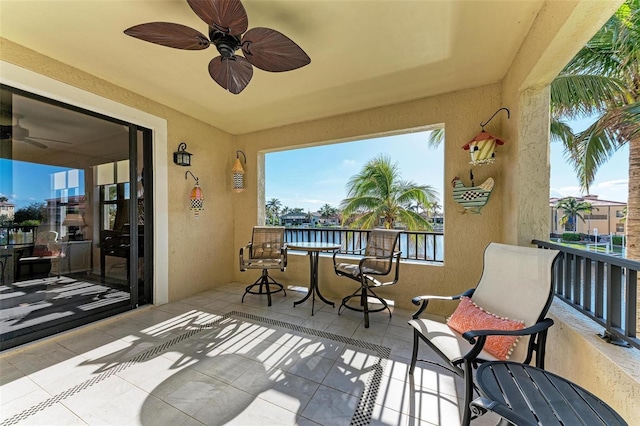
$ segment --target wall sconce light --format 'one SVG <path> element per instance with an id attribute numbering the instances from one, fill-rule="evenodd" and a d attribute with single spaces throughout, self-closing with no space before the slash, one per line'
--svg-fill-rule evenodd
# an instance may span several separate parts
<path id="1" fill-rule="evenodd" d="M 245 172 L 242 166 L 241 162 L 239 158 L 239 154 L 243 154 L 245 165 L 246 163 L 246 156 L 244 152 L 239 149 L 236 153 L 236 160 L 232 169 L 233 179 L 233 188 L 236 193 L 242 192 L 244 190 L 243 177 Z"/>
<path id="2" fill-rule="evenodd" d="M 195 219 L 199 219 L 199 212 L 204 210 L 204 205 L 203 203 L 204 199 L 203 192 L 199 184 L 198 178 L 193 175 L 189 170 L 185 174 L 185 179 L 189 179 L 188 178 L 189 173 L 193 177 L 196 182 L 194 187 L 191 191 L 190 198 L 190 210 L 194 212 Z"/>
<path id="3" fill-rule="evenodd" d="M 186 151 L 187 145 L 183 142 L 178 145 L 178 151 L 173 153 L 173 160 L 175 164 L 182 166 L 191 166 L 191 158 L 192 154 Z"/>

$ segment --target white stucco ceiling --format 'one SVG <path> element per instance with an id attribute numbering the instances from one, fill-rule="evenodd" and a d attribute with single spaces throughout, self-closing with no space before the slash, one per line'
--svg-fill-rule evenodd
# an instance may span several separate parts
<path id="1" fill-rule="evenodd" d="M 506 73 L 544 1 L 538 0 L 491 1 L 379 0 L 267 0 L 244 0 L 250 28 L 260 26 L 276 29 L 297 42 L 311 58 L 310 65 L 290 72 L 270 73 L 256 69 L 252 80 L 242 93 L 234 95 L 223 90 L 208 75 L 207 64 L 218 53 L 213 46 L 201 51 L 183 51 L 151 44 L 124 35 L 122 30 L 140 23 L 159 21 L 181 23 L 206 33 L 206 27 L 184 0 L 166 1 L 158 0 L 4 1 L 0 3 L 0 36 L 190 115 L 232 134 L 243 134 L 263 129 L 381 106 L 500 81 Z"/>

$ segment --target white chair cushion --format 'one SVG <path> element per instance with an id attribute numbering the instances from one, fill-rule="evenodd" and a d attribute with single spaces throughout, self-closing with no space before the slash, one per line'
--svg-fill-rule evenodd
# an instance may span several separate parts
<path id="1" fill-rule="evenodd" d="M 282 263 L 280 259 L 249 259 L 244 261 L 243 266 L 249 268 L 263 269 L 264 268 L 273 268 L 280 267 L 281 263 Z"/>
<path id="2" fill-rule="evenodd" d="M 407 322 L 432 343 L 450 360 L 460 358 L 469 351 L 473 347 L 461 335 L 453 330 L 446 324 L 438 321 L 427 319 L 418 319 Z M 483 350 L 478 357 L 485 360 L 494 361 L 498 359 Z"/>
<path id="3" fill-rule="evenodd" d="M 359 264 L 339 263 L 335 266 L 335 269 L 345 274 L 351 275 L 355 277 L 360 274 Z M 363 267 L 363 274 L 369 274 L 378 273 L 378 271 L 367 267 Z"/>

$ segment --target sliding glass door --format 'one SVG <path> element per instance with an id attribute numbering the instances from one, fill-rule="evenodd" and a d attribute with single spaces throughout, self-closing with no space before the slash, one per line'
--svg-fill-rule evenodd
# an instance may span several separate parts
<path id="1" fill-rule="evenodd" d="M 132 124 L 33 95 L 7 86 L 0 86 L 0 310 L 0 344 L 3 349 L 112 315 L 152 301 L 152 226 L 153 222 L 151 193 L 152 171 L 151 162 L 152 142 L 151 131 Z"/>

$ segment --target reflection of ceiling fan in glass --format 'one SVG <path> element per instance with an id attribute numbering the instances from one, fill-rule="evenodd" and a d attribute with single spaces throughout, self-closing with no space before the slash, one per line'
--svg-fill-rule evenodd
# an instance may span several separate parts
<path id="1" fill-rule="evenodd" d="M 1 126 L 0 132 L 2 140 L 12 139 L 13 141 L 22 142 L 41 148 L 48 148 L 48 146 L 40 141 L 62 144 L 72 144 L 69 142 L 53 139 L 31 136 L 30 135 L 30 130 L 20 125 L 20 119 L 24 118 L 24 116 L 19 114 L 13 114 L 16 120 L 16 124 L 12 126 Z"/>

